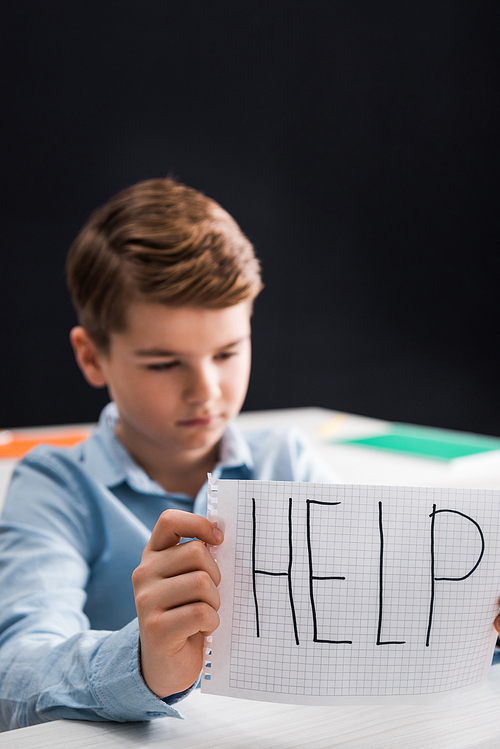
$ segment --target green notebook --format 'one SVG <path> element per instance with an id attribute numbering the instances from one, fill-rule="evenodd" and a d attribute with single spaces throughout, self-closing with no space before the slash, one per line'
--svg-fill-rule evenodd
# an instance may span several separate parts
<path id="1" fill-rule="evenodd" d="M 358 445 L 364 447 L 391 451 L 419 457 L 447 461 L 462 457 L 496 450 L 500 450 L 500 438 L 483 436 L 440 429 L 394 423 L 388 433 L 367 438 L 328 440 L 330 442 L 340 444 Z"/>

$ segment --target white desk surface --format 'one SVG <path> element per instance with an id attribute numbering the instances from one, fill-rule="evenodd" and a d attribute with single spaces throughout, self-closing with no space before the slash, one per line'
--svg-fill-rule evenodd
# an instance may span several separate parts
<path id="1" fill-rule="evenodd" d="M 309 749 L 447 749 L 500 749 L 500 665 L 491 670 L 487 684 L 480 689 L 431 707 L 393 706 L 319 708 L 256 702 L 200 694 L 198 690 L 182 703 L 182 710 L 188 720 L 161 719 L 145 724 L 111 724 L 59 721 L 0 734 L 0 748 L 75 749 L 94 746 L 104 749 L 143 747 L 167 747 L 177 749 L 199 745 L 206 749 L 247 749 L 259 747 L 278 749 L 305 747 Z M 316 449 L 346 483 L 455 487 L 500 488 L 500 451 L 479 457 L 465 458 L 447 463 L 350 446 L 327 444 L 320 434 L 321 427 L 336 416 L 336 412 L 318 408 L 242 413 L 237 419 L 243 429 L 273 426 L 300 426 Z M 348 414 L 337 419 L 335 437 L 366 436 L 382 432 L 388 423 Z M 0 461 L 0 505 L 15 461 Z"/>
<path id="2" fill-rule="evenodd" d="M 89 723 L 78 721 L 57 721 L 0 734 L 0 749 L 80 749 L 91 747 L 98 749 L 185 749 L 190 746 L 205 749 L 296 749 L 301 746 L 310 749 L 471 749 L 498 749 L 500 745 L 500 665 L 492 669 L 487 683 L 479 689 L 434 706 L 308 707 L 249 701 L 202 694 L 197 690 L 181 703 L 185 721 L 168 718 L 157 719 L 147 723 Z"/>
<path id="3" fill-rule="evenodd" d="M 344 414 L 321 408 L 302 408 L 257 412 L 244 412 L 238 418 L 238 424 L 244 429 L 259 428 L 263 426 L 298 426 L 305 432 L 315 449 L 336 472 L 344 483 L 476 488 L 500 489 L 500 451 L 462 458 L 449 462 L 413 457 L 380 450 L 347 445 L 329 444 L 320 434 L 321 428 L 337 416 L 338 423 L 331 437 L 336 439 L 374 436 L 388 430 L 390 422 L 349 414 Z"/>

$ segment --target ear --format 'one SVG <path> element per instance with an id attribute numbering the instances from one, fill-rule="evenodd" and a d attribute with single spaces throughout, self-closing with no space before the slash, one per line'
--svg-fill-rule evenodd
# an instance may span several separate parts
<path id="1" fill-rule="evenodd" d="M 103 387 L 107 384 L 102 370 L 101 363 L 102 353 L 99 353 L 97 348 L 85 329 L 80 326 L 75 326 L 70 333 L 70 339 L 78 365 L 82 372 L 87 382 L 92 386 L 98 388 Z"/>

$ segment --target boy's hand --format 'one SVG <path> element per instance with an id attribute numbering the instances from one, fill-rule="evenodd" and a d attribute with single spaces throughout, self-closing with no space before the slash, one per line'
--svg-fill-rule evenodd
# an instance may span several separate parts
<path id="1" fill-rule="evenodd" d="M 219 569 L 205 544 L 220 544 L 223 539 L 222 533 L 205 518 L 184 511 L 168 510 L 161 515 L 143 552 L 141 563 L 134 572 L 132 578 L 140 631 L 142 675 L 147 685 L 161 699 L 190 687 L 196 680 L 202 668 L 204 637 L 212 633 L 219 624 L 218 610 L 220 602 L 217 586 L 220 581 Z M 200 539 L 179 544 L 182 537 Z"/>

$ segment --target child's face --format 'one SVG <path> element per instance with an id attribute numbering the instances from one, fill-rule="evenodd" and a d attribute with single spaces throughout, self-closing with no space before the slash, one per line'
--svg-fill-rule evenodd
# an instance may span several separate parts
<path id="1" fill-rule="evenodd" d="M 164 451 L 173 457 L 203 456 L 215 448 L 229 420 L 238 414 L 246 394 L 250 371 L 250 325 L 251 305 L 247 302 L 217 310 L 192 307 L 171 307 L 159 303 L 133 302 L 128 310 L 126 331 L 112 334 L 108 354 L 99 356 L 100 367 L 111 396 L 117 405 L 120 418 L 117 433 L 127 447 L 143 452 L 147 449 Z"/>

